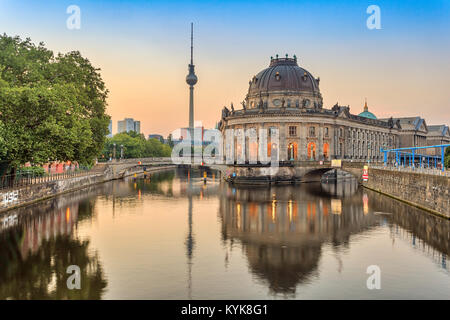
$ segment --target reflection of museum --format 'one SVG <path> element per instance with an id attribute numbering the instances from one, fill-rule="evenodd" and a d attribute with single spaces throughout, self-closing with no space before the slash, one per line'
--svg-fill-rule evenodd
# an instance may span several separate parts
<path id="1" fill-rule="evenodd" d="M 377 224 L 376 216 L 369 214 L 367 199 L 356 194 L 357 185 L 346 184 L 346 190 L 333 191 L 334 194 L 343 192 L 347 197 L 326 198 L 328 192 L 322 189 L 320 185 L 303 185 L 295 187 L 288 186 L 272 188 L 252 189 L 223 188 L 220 200 L 220 217 L 222 221 L 222 234 L 225 241 L 240 241 L 244 252 L 248 260 L 250 270 L 262 280 L 267 283 L 271 291 L 276 294 L 295 294 L 297 284 L 306 283 L 317 275 L 323 245 L 327 243 L 337 246 L 349 242 L 350 235 L 360 233 Z"/>
<path id="2" fill-rule="evenodd" d="M 279 160 L 314 160 L 347 159 L 381 161 L 384 157 L 379 148 L 407 147 L 429 145 L 427 138 L 433 136 L 433 143 L 437 140 L 450 143 L 450 133 L 447 126 L 427 126 L 422 118 L 418 117 L 394 119 L 377 119 L 375 115 L 368 111 L 367 102 L 362 113 L 358 115 L 351 114 L 349 106 L 334 105 L 331 109 L 324 108 L 319 86 L 320 79 L 314 77 L 306 70 L 298 66 L 296 57 L 290 58 L 282 58 L 271 58 L 269 67 L 261 71 L 250 80 L 248 93 L 240 110 L 234 110 L 233 104 L 230 111 L 226 106 L 223 110 L 219 128 L 223 133 L 226 129 L 254 129 L 255 134 L 259 134 L 259 128 L 268 130 L 267 152 L 269 157 L 275 152 L 279 152 Z M 224 155 L 233 152 L 235 159 L 239 159 L 240 155 L 245 155 L 245 159 L 255 159 L 258 152 L 258 141 L 252 141 L 248 137 L 242 140 L 235 136 L 233 141 L 226 138 L 224 145 Z M 279 130 L 279 146 L 269 140 L 272 127 Z"/>

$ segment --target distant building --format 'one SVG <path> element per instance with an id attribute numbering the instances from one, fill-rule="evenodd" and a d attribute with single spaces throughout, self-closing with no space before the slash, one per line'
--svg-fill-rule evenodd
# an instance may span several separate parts
<path id="1" fill-rule="evenodd" d="M 201 145 L 203 142 L 204 128 L 202 127 L 196 127 L 192 129 L 191 129 L 187 127 L 183 128 L 179 128 L 179 135 L 176 135 L 173 140 L 176 143 L 180 142 L 180 141 L 188 139 L 188 137 L 191 139 L 193 144 L 196 145 Z"/>
<path id="2" fill-rule="evenodd" d="M 148 139 L 156 139 L 162 142 L 163 143 L 165 143 L 165 140 L 163 136 L 158 134 L 150 134 L 148 137 Z"/>
<path id="3" fill-rule="evenodd" d="M 450 144 L 450 130 L 448 126 L 446 125 L 430 125 L 429 127 L 428 125 L 428 130 L 427 139 L 428 145 L 433 145 Z M 436 155 L 440 156 L 441 154 L 441 148 L 435 148 L 431 149 L 427 149 L 427 154 L 430 155 Z"/>
<path id="4" fill-rule="evenodd" d="M 140 124 L 140 121 L 134 121 L 134 131 L 139 134 L 141 133 L 140 126 L 141 122 Z"/>
<path id="5" fill-rule="evenodd" d="M 192 144 L 198 146 L 203 145 L 207 145 L 214 141 L 215 139 L 214 134 L 209 134 L 208 136 L 212 138 L 206 138 L 209 140 L 205 140 L 205 135 L 211 131 L 215 131 L 215 129 L 207 129 L 202 126 L 196 126 L 192 131 L 188 128 L 179 128 L 176 134 L 172 137 L 172 141 L 176 144 L 182 141 L 187 139 L 187 137 L 190 137 L 192 141 Z"/>
<path id="6" fill-rule="evenodd" d="M 109 133 L 108 133 L 107 137 L 111 138 L 113 136 L 112 133 L 112 120 L 110 120 L 108 128 Z"/>
<path id="7" fill-rule="evenodd" d="M 125 118 L 124 120 L 118 121 L 118 133 L 128 132 L 133 131 L 139 134 L 140 132 L 140 121 L 134 121 L 134 119 L 132 118 Z"/>
<path id="8" fill-rule="evenodd" d="M 399 147 L 422 147 L 428 145 L 427 138 L 428 131 L 428 127 L 425 120 L 419 116 L 414 117 L 409 117 L 393 118 L 394 123 L 398 121 L 400 126 L 400 130 L 396 133 L 398 138 Z M 416 154 L 425 154 L 427 149 L 420 149 L 416 150 Z M 382 119 L 387 121 L 390 119 Z"/>

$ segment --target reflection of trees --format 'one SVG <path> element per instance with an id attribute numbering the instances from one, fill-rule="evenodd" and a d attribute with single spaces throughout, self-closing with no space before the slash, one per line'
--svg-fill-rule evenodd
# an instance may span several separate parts
<path id="1" fill-rule="evenodd" d="M 175 177 L 175 173 L 174 169 L 169 171 L 164 171 L 156 173 L 149 175 L 145 178 L 140 179 L 136 179 L 137 187 L 142 191 L 159 194 L 166 194 L 161 188 L 161 182 L 172 183 Z M 130 183 L 134 183 L 132 180 Z"/>
<path id="2" fill-rule="evenodd" d="M 77 239 L 71 239 L 71 235 L 61 235 L 42 242 L 38 250 L 23 259 L 19 250 L 24 230 L 11 230 L 1 237 L 0 254 L 2 265 L 8 267 L 0 269 L 0 299 L 10 298 L 15 299 L 100 299 L 107 284 L 97 254 L 89 254 L 89 240 L 81 241 Z M 78 265 L 81 270 L 81 290 L 69 290 L 66 283 L 68 275 L 65 270 L 71 265 Z"/>
<path id="3" fill-rule="evenodd" d="M 97 254 L 89 251 L 89 241 L 76 239 L 72 234 L 75 226 L 80 220 L 92 218 L 95 202 L 90 193 L 86 191 L 63 196 L 40 203 L 39 205 L 21 208 L 12 213 L 18 215 L 18 224 L 0 233 L 0 299 L 10 298 L 15 299 L 100 299 L 107 284 Z M 68 290 L 66 282 L 70 274 L 66 273 L 67 267 L 74 264 L 81 268 L 81 290 Z"/>
<path id="4" fill-rule="evenodd" d="M 135 197 L 138 192 L 171 196 L 171 187 L 176 174 L 174 170 L 169 171 L 163 171 L 144 175 L 140 175 L 136 178 L 132 177 L 128 177 L 123 180 L 119 180 L 113 181 L 104 185 L 102 194 L 104 195 L 105 199 L 109 200 L 113 199 L 119 203 L 123 202 L 129 205 L 136 205 Z M 164 185 L 167 185 L 169 190 L 164 189 Z"/>

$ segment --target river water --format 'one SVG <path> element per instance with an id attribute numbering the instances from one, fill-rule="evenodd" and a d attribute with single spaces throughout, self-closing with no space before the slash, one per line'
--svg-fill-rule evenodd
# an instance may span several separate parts
<path id="1" fill-rule="evenodd" d="M 449 222 L 379 194 L 358 187 L 354 181 L 325 184 L 316 183 L 286 186 L 251 188 L 235 188 L 224 183 L 215 171 L 207 172 L 207 182 L 202 181 L 203 172 L 178 169 L 142 177 L 109 182 L 0 215 L 0 299 L 351 299 L 389 299 L 400 298 L 450 299 L 450 227 Z M 80 289 L 70 290 L 67 285 L 69 266 L 78 266 L 80 270 Z"/>

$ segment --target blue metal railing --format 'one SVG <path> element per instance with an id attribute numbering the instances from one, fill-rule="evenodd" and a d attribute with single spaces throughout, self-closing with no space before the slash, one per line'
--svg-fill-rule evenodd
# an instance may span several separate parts
<path id="1" fill-rule="evenodd" d="M 384 153 L 384 166 L 386 166 L 388 161 L 388 153 L 395 153 L 395 160 L 396 166 L 400 166 L 403 162 L 403 168 L 407 162 L 410 167 L 414 168 L 416 163 L 416 159 L 419 159 L 419 164 L 421 168 L 423 165 L 423 161 L 425 158 L 428 168 L 430 168 L 430 160 L 432 160 L 431 166 L 434 164 L 435 169 L 440 165 L 443 172 L 445 169 L 445 165 L 444 156 L 446 147 L 450 147 L 450 144 L 443 144 L 439 145 L 428 146 L 418 147 L 407 147 L 385 150 L 382 148 L 379 150 Z M 440 156 L 435 155 L 417 154 L 415 150 L 432 149 L 434 148 L 439 148 L 441 152 Z"/>

